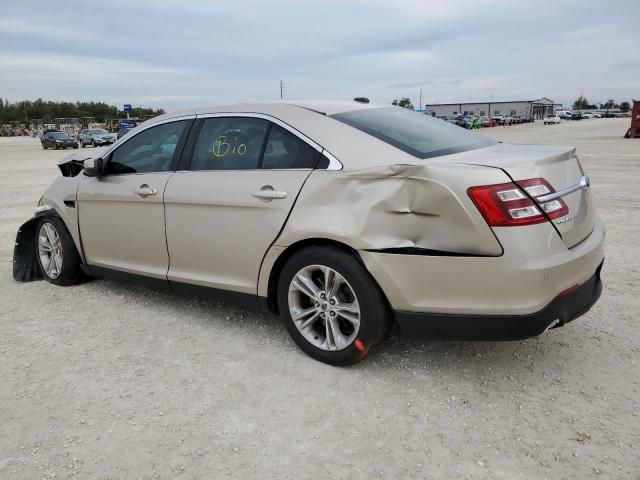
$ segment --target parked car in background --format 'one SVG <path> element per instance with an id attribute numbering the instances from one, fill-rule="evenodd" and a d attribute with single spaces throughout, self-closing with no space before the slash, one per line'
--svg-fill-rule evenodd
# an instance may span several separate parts
<path id="1" fill-rule="evenodd" d="M 50 148 L 59 149 L 71 148 L 78 149 L 78 143 L 71 137 L 67 133 L 58 131 L 48 131 L 44 133 L 41 139 L 42 148 L 46 150 L 46 149 Z"/>
<path id="2" fill-rule="evenodd" d="M 481 122 L 483 127 L 495 127 L 497 124 L 496 120 L 487 116 L 481 116 L 480 119 Z"/>
<path id="3" fill-rule="evenodd" d="M 602 114 L 600 113 L 596 113 L 598 112 L 592 114 L 593 116 L 593 118 L 601 118 L 602 116 Z"/>
<path id="4" fill-rule="evenodd" d="M 571 111 L 559 110 L 554 113 L 562 120 L 571 120 Z"/>
<path id="5" fill-rule="evenodd" d="M 550 114 L 545 116 L 543 120 L 544 125 L 551 124 L 558 124 L 562 121 L 561 120 L 559 116 L 555 114 Z"/>
<path id="6" fill-rule="evenodd" d="M 512 125 L 514 122 L 514 118 L 511 116 L 505 116 L 504 118 L 503 125 Z"/>
<path id="7" fill-rule="evenodd" d="M 13 276 L 17 282 L 42 278 L 55 285 L 81 284 L 85 275 L 124 279 L 175 291 L 195 293 L 244 302 L 280 316 L 293 341 L 312 358 L 334 365 L 355 364 L 384 339 L 395 321 L 407 333 L 482 339 L 521 339 L 542 334 L 584 314 L 600 297 L 605 230 L 595 211 L 590 185 L 573 147 L 553 145 L 508 145 L 401 107 L 350 102 L 250 103 L 198 109 L 155 117 L 112 146 L 90 155 L 70 156 L 58 164 L 62 174 L 41 197 L 34 216 L 20 227 L 14 247 Z M 256 322 L 246 322 L 228 333 L 236 336 L 240 327 L 255 328 Z M 84 291 L 64 292 L 80 299 Z"/>
<path id="8" fill-rule="evenodd" d="M 523 115 L 519 117 L 520 121 L 519 123 L 533 123 L 535 120 L 533 116 L 526 114 L 528 115 Z"/>
<path id="9" fill-rule="evenodd" d="M 458 126 L 466 129 L 470 129 L 472 124 L 471 122 L 471 118 L 467 116 L 465 116 L 459 115 L 454 118 L 454 122 L 453 123 Z"/>
<path id="10" fill-rule="evenodd" d="M 583 113 L 581 114 L 583 119 L 589 119 L 594 118 L 593 114 L 591 113 Z"/>
<path id="11" fill-rule="evenodd" d="M 500 114 L 498 114 L 491 117 L 495 121 L 497 125 L 504 125 L 505 116 Z"/>
<path id="12" fill-rule="evenodd" d="M 581 120 L 583 117 L 584 116 L 580 113 L 582 112 L 572 112 L 571 115 L 571 120 Z"/>
<path id="13" fill-rule="evenodd" d="M 120 128 L 117 133 L 117 139 L 119 139 L 128 133 L 131 129 L 132 128 L 122 127 L 124 128 Z"/>
<path id="14" fill-rule="evenodd" d="M 81 131 L 79 136 L 80 144 L 83 148 L 84 147 L 89 145 L 94 147 L 108 145 L 114 143 L 114 139 L 113 135 L 104 129 L 98 128 L 96 129 L 86 129 Z"/>

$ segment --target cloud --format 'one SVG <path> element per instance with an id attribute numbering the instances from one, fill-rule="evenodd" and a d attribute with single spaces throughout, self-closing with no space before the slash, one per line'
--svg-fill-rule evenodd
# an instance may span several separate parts
<path id="1" fill-rule="evenodd" d="M 407 96 L 417 104 L 419 90 L 422 86 L 424 102 L 549 97 L 566 104 L 582 93 L 594 102 L 605 98 L 629 99 L 640 91 L 640 65 L 630 54 L 640 42 L 637 20 L 640 16 L 640 3 L 631 0 L 609 3 L 572 0 L 561 2 L 542 0 L 537 2 L 408 0 L 400 3 L 378 0 L 325 0 L 321 2 L 295 2 L 288 0 L 226 2 L 158 0 L 106 0 L 98 4 L 75 0 L 59 0 L 54 8 L 43 9 L 36 0 L 23 0 L 5 5 L 0 23 L 0 95 L 15 100 L 24 98 L 91 99 L 122 103 L 146 103 L 171 109 L 195 105 L 274 99 L 279 97 L 279 81 L 284 79 L 286 98 L 330 98 L 364 96 L 383 102 Z"/>

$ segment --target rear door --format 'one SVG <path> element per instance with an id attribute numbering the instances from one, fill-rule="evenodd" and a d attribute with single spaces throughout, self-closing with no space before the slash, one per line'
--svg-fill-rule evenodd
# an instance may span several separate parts
<path id="1" fill-rule="evenodd" d="M 190 120 L 179 120 L 165 123 L 145 129 L 116 148 L 107 158 L 106 175 L 96 178 L 85 178 L 80 184 L 77 195 L 80 232 L 87 262 L 90 265 L 158 278 L 165 279 L 168 268 L 168 258 L 165 233 L 163 194 L 167 181 L 173 174 Z"/>
<path id="2" fill-rule="evenodd" d="M 256 294 L 259 269 L 265 253 L 280 232 L 303 184 L 320 157 L 320 147 L 299 137 L 288 127 L 274 123 L 260 116 L 235 114 L 231 116 L 210 116 L 199 120 L 199 132 L 193 143 L 189 165 L 174 175 L 168 182 L 165 193 L 166 231 L 170 260 L 169 281 L 186 283 L 245 293 Z"/>

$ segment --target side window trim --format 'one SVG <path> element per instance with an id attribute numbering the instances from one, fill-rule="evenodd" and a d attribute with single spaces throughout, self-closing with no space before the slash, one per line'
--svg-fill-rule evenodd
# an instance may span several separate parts
<path id="1" fill-rule="evenodd" d="M 330 165 L 325 170 L 342 170 L 343 166 L 340 161 L 321 146 L 305 135 L 290 125 L 273 116 L 265 114 L 259 113 L 233 112 L 222 112 L 220 113 L 200 114 L 196 116 L 198 120 L 207 118 L 226 117 L 246 117 L 266 120 L 281 127 L 297 137 L 304 142 L 323 155 L 327 156 Z M 261 166 L 264 153 L 263 148 L 259 161 L 259 167 Z M 271 125 L 265 140 L 264 148 L 266 148 L 266 144 L 271 130 Z M 190 154 L 187 171 L 190 167 L 191 161 L 191 155 Z M 179 169 L 182 171 L 182 162 Z"/>
<path id="2" fill-rule="evenodd" d="M 184 146 L 180 159 L 176 168 L 176 171 L 182 172 L 186 171 L 190 171 L 192 158 L 197 140 L 205 120 L 199 118 L 195 118 Z"/>
<path id="3" fill-rule="evenodd" d="M 133 138 L 146 131 L 155 127 L 171 123 L 188 120 L 184 128 L 176 146 L 170 165 L 167 172 L 175 172 L 178 166 L 182 156 L 187 138 L 193 127 L 196 116 L 189 116 L 187 117 L 180 117 L 169 119 L 168 120 L 151 124 L 133 135 L 127 137 L 125 141 L 116 145 L 108 150 L 103 157 L 105 161 L 105 171 L 108 172 L 113 153 Z M 150 173 L 161 173 L 159 172 L 136 172 L 134 173 L 106 173 L 106 176 L 138 175 Z"/>
<path id="4" fill-rule="evenodd" d="M 326 157 L 329 161 L 329 165 L 324 169 L 326 170 L 331 170 L 333 171 L 342 170 L 343 167 L 340 161 L 332 154 L 325 149 L 323 149 L 322 154 L 322 156 Z"/>
<path id="5" fill-rule="evenodd" d="M 273 122 L 269 122 L 268 126 L 267 131 L 263 140 L 263 143 L 260 152 L 258 161 L 257 170 L 263 169 L 262 168 L 262 167 L 264 156 L 270 137 L 274 123 Z"/>

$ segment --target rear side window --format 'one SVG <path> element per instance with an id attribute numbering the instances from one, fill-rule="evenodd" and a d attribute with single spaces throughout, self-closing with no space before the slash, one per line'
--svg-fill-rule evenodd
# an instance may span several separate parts
<path id="1" fill-rule="evenodd" d="M 496 141 L 446 122 L 442 122 L 430 116 L 399 107 L 387 107 L 383 108 L 370 108 L 336 114 L 331 117 L 364 132 L 416 157 L 423 159 L 477 149 L 496 144 Z"/>
<path id="2" fill-rule="evenodd" d="M 268 121 L 262 119 L 239 117 L 220 117 L 205 119 L 199 133 L 192 157 L 191 170 L 229 170 L 252 169 L 258 168 L 260 156 L 269 125 Z"/>
<path id="3" fill-rule="evenodd" d="M 161 172 L 170 170 L 176 147 L 188 121 L 184 120 L 164 124 L 145 130 L 132 137 L 114 151 L 111 155 L 108 166 L 108 174 L 144 173 L 155 172 Z"/>
<path id="4" fill-rule="evenodd" d="M 302 169 L 306 168 L 311 169 L 315 167 L 319 159 L 320 153 L 296 136 L 279 126 L 274 124 L 271 129 L 261 165 L 262 169 Z"/>

